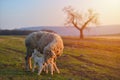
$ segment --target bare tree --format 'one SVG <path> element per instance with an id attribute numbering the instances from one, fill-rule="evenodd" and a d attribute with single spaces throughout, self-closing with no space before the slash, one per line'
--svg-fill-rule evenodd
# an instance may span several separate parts
<path id="1" fill-rule="evenodd" d="M 94 12 L 93 11 L 92 9 L 88 9 L 88 11 L 87 12 L 83 14 L 78 12 L 79 11 L 76 11 L 70 6 L 66 7 L 65 6 L 63 10 L 66 14 L 67 12 L 67 20 L 65 24 L 71 24 L 76 28 L 79 30 L 80 34 L 80 38 L 83 39 L 84 38 L 83 31 L 90 23 L 97 24 L 98 22 L 98 14 Z"/>

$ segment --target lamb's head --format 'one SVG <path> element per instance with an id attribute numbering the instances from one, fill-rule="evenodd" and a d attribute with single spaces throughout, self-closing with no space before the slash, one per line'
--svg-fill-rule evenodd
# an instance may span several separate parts
<path id="1" fill-rule="evenodd" d="M 44 50 L 44 56 L 45 62 L 50 58 L 56 58 L 56 55 L 54 51 L 50 50 L 46 50 L 45 52 Z"/>
<path id="2" fill-rule="evenodd" d="M 33 54 L 32 52 L 32 57 L 39 56 L 37 57 L 42 57 L 43 55 L 36 49 L 35 48 Z"/>

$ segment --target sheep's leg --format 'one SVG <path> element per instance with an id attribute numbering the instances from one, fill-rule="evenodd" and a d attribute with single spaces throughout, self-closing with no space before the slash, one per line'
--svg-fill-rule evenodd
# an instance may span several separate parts
<path id="1" fill-rule="evenodd" d="M 25 67 L 27 72 L 28 71 L 29 71 L 28 61 L 26 60 Z"/>
<path id="2" fill-rule="evenodd" d="M 54 69 L 56 69 L 56 70 L 59 75 L 60 71 L 57 66 L 56 63 L 53 63 Z"/>
<path id="3" fill-rule="evenodd" d="M 31 61 L 31 57 L 27 56 L 25 57 L 26 63 L 26 69 L 28 72 L 31 68 L 32 69 Z"/>
<path id="4" fill-rule="evenodd" d="M 26 69 L 28 72 L 31 68 L 32 70 L 31 59 L 32 53 L 32 49 L 28 48 L 27 47 L 26 58 L 25 56 L 26 65 Z"/>
<path id="5" fill-rule="evenodd" d="M 36 67 L 36 63 L 35 62 L 32 70 L 32 72 L 34 72 Z"/>
<path id="6" fill-rule="evenodd" d="M 28 61 L 29 65 L 29 68 L 32 69 L 31 58 L 30 56 Z"/>

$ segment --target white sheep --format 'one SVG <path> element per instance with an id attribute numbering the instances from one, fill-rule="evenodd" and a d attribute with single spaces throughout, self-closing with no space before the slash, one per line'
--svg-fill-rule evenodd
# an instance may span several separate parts
<path id="1" fill-rule="evenodd" d="M 56 56 L 53 56 L 47 60 L 47 64 L 45 61 L 44 63 L 44 55 L 42 54 L 38 51 L 36 50 L 38 49 L 34 49 L 34 52 L 32 53 L 32 57 L 34 60 L 34 64 L 32 72 L 34 72 L 35 68 L 36 68 L 36 64 L 40 65 L 39 66 L 38 74 L 39 76 L 44 68 L 44 72 L 45 70 L 47 74 L 48 72 L 48 67 L 50 66 L 51 75 L 53 75 L 53 71 L 55 70 L 59 73 L 60 73 L 59 69 L 57 67 L 55 61 L 54 63 L 54 58 L 56 58 Z"/>
<path id="2" fill-rule="evenodd" d="M 25 40 L 26 49 L 27 49 L 25 60 L 26 60 L 26 68 L 27 70 L 32 69 L 31 63 L 31 59 L 32 53 L 34 50 L 35 49 L 37 49 L 40 53 L 44 54 L 44 58 L 45 62 L 49 61 L 49 58 L 50 60 L 53 56 L 57 56 L 54 58 L 54 63 L 56 59 L 56 58 L 62 54 L 63 52 L 64 47 L 63 42 L 61 38 L 58 34 L 49 32 L 41 31 L 37 32 L 34 32 L 27 36 Z M 55 66 L 57 65 L 52 65 Z"/>

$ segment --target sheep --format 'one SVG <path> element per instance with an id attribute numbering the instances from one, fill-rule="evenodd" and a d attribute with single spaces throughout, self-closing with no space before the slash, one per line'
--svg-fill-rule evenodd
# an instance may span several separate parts
<path id="1" fill-rule="evenodd" d="M 32 70 L 31 62 L 31 58 L 32 54 L 34 51 L 34 49 L 37 49 L 40 53 L 44 54 L 44 61 L 47 62 L 47 60 L 48 60 L 54 56 L 55 54 L 56 58 L 54 58 L 54 62 L 59 55 L 60 57 L 63 52 L 64 47 L 62 39 L 58 34 L 49 32 L 41 31 L 37 31 L 39 32 L 34 32 L 28 35 L 25 40 L 26 51 L 26 55 L 25 59 L 26 63 L 26 69 L 28 72 L 31 68 Z"/>
<path id="2" fill-rule="evenodd" d="M 48 59 L 46 64 L 46 62 L 44 62 L 44 56 L 43 58 L 44 55 L 40 53 L 40 52 L 35 49 L 34 50 L 33 54 L 32 52 L 32 57 L 34 60 L 34 65 L 32 71 L 33 73 L 36 66 L 37 62 L 39 66 L 38 74 L 39 76 L 44 68 L 44 72 L 45 70 L 47 74 L 48 72 L 48 67 L 50 66 L 51 75 L 53 75 L 53 72 L 55 68 L 59 74 L 60 72 L 55 63 L 54 62 L 54 58 L 57 56 L 53 56 L 53 57 Z M 51 66 L 52 65 L 54 66 Z"/>

